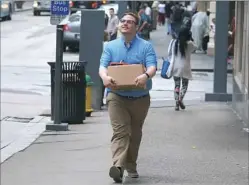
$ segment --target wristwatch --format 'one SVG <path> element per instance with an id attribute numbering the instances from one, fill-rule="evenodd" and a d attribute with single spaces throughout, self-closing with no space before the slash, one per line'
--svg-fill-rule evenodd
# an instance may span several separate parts
<path id="1" fill-rule="evenodd" d="M 146 75 L 148 79 L 150 78 L 149 74 L 147 72 L 143 73 Z"/>

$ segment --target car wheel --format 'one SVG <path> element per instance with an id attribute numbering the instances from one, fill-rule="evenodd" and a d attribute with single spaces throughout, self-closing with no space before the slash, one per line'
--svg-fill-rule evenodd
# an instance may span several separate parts
<path id="1" fill-rule="evenodd" d="M 6 20 L 11 20 L 12 19 L 11 12 L 7 17 L 6 15 Z"/>
<path id="2" fill-rule="evenodd" d="M 67 50 L 67 46 L 65 45 L 63 45 L 63 52 L 66 52 Z"/>
<path id="3" fill-rule="evenodd" d="M 40 12 L 36 11 L 33 11 L 33 15 L 36 16 L 40 16 Z"/>
<path id="4" fill-rule="evenodd" d="M 12 19 L 11 15 L 8 15 L 6 18 L 6 20 L 11 20 Z"/>

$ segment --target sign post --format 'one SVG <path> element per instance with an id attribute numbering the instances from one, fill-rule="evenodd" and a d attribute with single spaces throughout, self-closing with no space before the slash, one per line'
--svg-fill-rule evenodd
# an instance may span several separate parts
<path id="1" fill-rule="evenodd" d="M 54 123 L 52 124 L 47 124 L 46 126 L 46 130 L 63 131 L 69 130 L 68 129 L 68 124 L 66 123 L 61 123 L 62 117 L 62 101 L 62 96 L 61 92 L 62 82 L 62 74 L 63 54 L 63 25 L 62 23 L 65 18 L 69 15 L 70 11 L 69 4 L 69 0 L 60 1 L 56 0 L 52 0 L 51 3 L 51 13 L 50 22 L 52 25 L 56 25 L 56 51 L 55 72 L 55 84 L 54 105 Z"/>

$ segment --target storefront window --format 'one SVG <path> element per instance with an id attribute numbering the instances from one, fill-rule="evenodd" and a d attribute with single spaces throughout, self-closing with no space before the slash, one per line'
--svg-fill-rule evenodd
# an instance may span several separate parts
<path id="1" fill-rule="evenodd" d="M 242 70 L 243 54 L 243 50 L 244 34 L 244 2 L 242 1 L 237 3 L 239 3 L 239 9 L 240 11 L 238 12 L 239 16 L 239 24 L 236 25 L 239 26 L 238 31 L 240 32 L 236 32 L 239 34 L 239 43 L 242 43 L 237 47 L 242 47 L 239 50 L 239 56 L 238 67 L 238 71 L 241 72 Z"/>

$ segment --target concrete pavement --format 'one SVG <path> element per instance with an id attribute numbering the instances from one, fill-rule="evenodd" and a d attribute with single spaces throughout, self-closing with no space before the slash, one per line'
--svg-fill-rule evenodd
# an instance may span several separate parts
<path id="1" fill-rule="evenodd" d="M 56 34 L 52 35 L 52 39 L 48 37 L 55 32 L 55 29 L 49 25 L 49 16 L 34 17 L 31 11 L 26 11 L 13 14 L 12 21 L 1 22 L 1 108 L 1 162 L 2 162 L 15 153 L 22 150 L 31 144 L 45 129 L 45 124 L 48 122 L 37 123 L 37 119 L 40 122 L 41 117 L 37 117 L 41 111 L 50 108 L 50 79 L 48 61 L 54 61 L 54 53 L 55 44 L 52 44 Z"/>
<path id="2" fill-rule="evenodd" d="M 131 185 L 139 184 L 146 185 L 208 185 L 212 184 L 219 185 L 248 185 L 248 134 L 242 131 L 242 124 L 237 120 L 229 106 L 225 104 L 208 103 L 204 103 L 197 106 L 189 106 L 185 111 L 175 112 L 173 108 L 151 108 L 144 127 L 144 134 L 140 152 L 138 169 L 140 174 L 140 179 L 134 180 L 124 177 L 124 184 Z M 95 112 L 92 118 L 87 119 L 86 124 L 80 125 L 71 125 L 69 132 L 44 132 L 39 139 L 34 142 L 30 147 L 14 156 L 6 161 L 1 165 L 1 185 L 11 185 L 15 184 L 22 185 L 66 185 L 70 184 L 77 185 L 104 185 L 113 184 L 112 180 L 108 177 L 108 171 L 111 164 L 110 141 L 112 134 L 107 112 Z"/>

